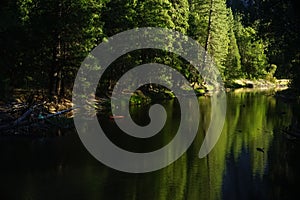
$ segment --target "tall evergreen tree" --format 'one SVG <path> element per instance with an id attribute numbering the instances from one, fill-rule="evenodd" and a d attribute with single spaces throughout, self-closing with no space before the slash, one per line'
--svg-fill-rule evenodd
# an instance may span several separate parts
<path id="1" fill-rule="evenodd" d="M 175 29 L 180 32 L 186 34 L 189 26 L 188 22 L 189 18 L 189 4 L 188 0 L 172 0 L 170 1 L 172 4 L 172 8 L 169 12 L 175 25 Z"/>
<path id="2" fill-rule="evenodd" d="M 175 25 L 169 12 L 172 10 L 172 3 L 168 0 L 144 0 L 142 1 L 138 1 L 137 8 L 137 15 L 138 27 L 156 27 L 169 28 L 174 29 Z"/>
<path id="3" fill-rule="evenodd" d="M 227 57 L 226 60 L 226 67 L 224 71 L 225 78 L 228 80 L 228 79 L 237 78 L 241 75 L 241 58 L 238 47 L 237 42 L 235 35 L 234 28 L 234 20 L 232 12 L 230 8 L 228 10 L 228 16 L 229 30 L 228 35 L 229 33 L 229 40 L 230 40 Z"/>
<path id="4" fill-rule="evenodd" d="M 105 6 L 102 13 L 102 19 L 104 23 L 104 31 L 107 36 L 111 36 L 120 32 L 131 29 L 137 26 L 137 21 L 136 23 L 137 15 L 136 8 L 137 4 L 137 0 L 110 0 Z"/>
<path id="5" fill-rule="evenodd" d="M 229 37 L 228 36 L 228 24 L 226 3 L 225 0 L 190 0 L 190 8 L 191 12 L 190 19 L 190 25 L 189 34 L 201 44 L 209 54 L 213 57 L 216 64 L 219 70 L 223 71 L 225 66 L 226 57 L 228 52 Z"/>

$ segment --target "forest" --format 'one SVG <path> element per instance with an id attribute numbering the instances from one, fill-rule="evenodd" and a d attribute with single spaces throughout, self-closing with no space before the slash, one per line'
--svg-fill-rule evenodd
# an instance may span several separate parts
<path id="1" fill-rule="evenodd" d="M 300 41 L 299 0 L 0 0 L 0 149 L 0 199 L 143 199 L 294 199 L 299 196 L 300 170 Z M 142 27 L 156 27 L 178 32 L 196 41 L 214 61 L 225 87 L 213 88 L 185 58 L 163 49 L 138 49 L 127 53 L 115 59 L 103 73 L 98 83 L 95 94 L 74 92 L 82 64 L 90 54 L 99 44 L 108 43 L 111 37 L 122 32 Z M 167 73 L 156 74 L 159 79 L 183 88 L 179 94 L 168 88 L 151 82 L 133 91 L 123 89 L 120 96 L 113 96 L 113 90 L 122 76 L 132 69 L 147 63 L 156 63 L 168 66 L 186 78 L 187 82 L 180 82 Z M 118 154 L 119 149 L 141 157 L 165 149 L 161 157 L 164 166 L 146 171 L 128 171 L 118 168 L 129 163 L 136 169 L 150 166 L 158 162 L 156 157 L 139 163 L 126 158 L 125 154 Z M 117 164 L 117 168 L 104 162 L 91 152 L 83 138 L 101 150 L 100 155 Z M 212 141 L 216 142 L 204 158 L 199 156 L 202 148 Z M 181 147 L 189 143 L 182 138 L 169 148 L 180 133 L 192 141 L 185 149 Z M 80 89 L 90 88 L 90 79 L 82 78 Z M 270 88 L 256 88 L 247 82 L 267 84 Z M 272 88 L 279 82 L 287 79 L 288 87 Z M 152 109 L 154 104 L 160 104 L 164 113 Z M 125 129 L 129 121 L 134 123 L 133 129 Z M 219 136 L 214 135 L 215 127 L 220 127 Z M 96 71 L 97 66 L 91 66 L 89 75 Z M 161 130 L 155 122 L 162 122 Z M 113 103 L 115 99 L 120 100 L 118 105 Z M 155 134 L 149 137 L 148 129 Z M 156 38 L 160 42 L 166 38 Z M 178 155 L 175 160 L 167 163 Z"/>
<path id="2" fill-rule="evenodd" d="M 117 33 L 137 27 L 161 27 L 175 30 L 187 35 L 197 41 L 213 57 L 225 83 L 238 78 L 275 80 L 277 78 L 287 78 L 293 80 L 292 84 L 296 89 L 300 82 L 299 19 L 300 19 L 296 0 L 267 0 L 261 1 L 245 0 L 115 0 L 5 0 L 0 2 L 0 85 L 0 99 L 9 99 L 15 89 L 34 90 L 42 91 L 48 98 L 69 96 L 78 69 L 82 61 L 93 48 L 103 41 Z M 164 52 L 134 52 L 115 62 L 108 76 L 102 80 L 104 89 L 111 88 L 111 80 L 118 78 L 119 71 L 123 72 L 127 70 L 122 63 L 127 62 L 130 66 L 153 61 L 169 64 L 181 71 L 190 82 L 195 82 L 201 85 L 201 78 L 185 64 L 173 55 L 168 55 Z M 135 59 L 142 54 L 142 58 Z"/>

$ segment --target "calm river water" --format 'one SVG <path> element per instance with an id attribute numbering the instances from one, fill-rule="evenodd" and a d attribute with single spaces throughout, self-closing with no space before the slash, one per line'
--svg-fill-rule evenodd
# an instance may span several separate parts
<path id="1" fill-rule="evenodd" d="M 198 135 L 191 146 L 185 154 L 172 164 L 165 168 L 154 172 L 142 174 L 132 174 L 120 172 L 105 166 L 92 157 L 82 144 L 75 130 L 63 130 L 63 136 L 55 137 L 31 138 L 19 136 L 11 137 L 0 137 L 0 199 L 6 200 L 13 199 L 36 199 L 40 200 L 73 199 L 92 200 L 96 199 L 131 200 L 137 199 L 148 200 L 168 200 L 231 199 L 293 199 L 292 197 L 299 195 L 300 181 L 300 140 L 288 138 L 282 131 L 283 127 L 287 127 L 300 118 L 299 106 L 275 98 L 267 92 L 253 92 L 238 91 L 228 93 L 226 121 L 218 143 L 206 158 L 198 159 L 198 153 L 204 137 L 204 133 L 210 122 L 210 100 L 206 97 L 200 97 L 201 120 Z M 99 120 L 104 129 L 108 131 L 110 139 L 119 146 L 133 151 L 142 152 L 160 148 L 169 142 L 175 136 L 180 118 L 179 108 L 176 101 L 165 101 L 161 103 L 165 106 L 168 116 L 167 123 L 161 132 L 152 138 L 145 140 L 136 140 L 122 134 L 113 121 L 104 116 L 100 116 Z M 136 106 L 131 108 L 132 117 L 138 124 L 143 125 L 148 124 L 147 107 Z M 258 151 L 257 148 L 263 148 L 265 153 Z"/>

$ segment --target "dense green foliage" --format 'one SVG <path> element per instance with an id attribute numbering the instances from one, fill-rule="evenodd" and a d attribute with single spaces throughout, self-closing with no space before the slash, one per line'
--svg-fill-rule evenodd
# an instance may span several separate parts
<path id="1" fill-rule="evenodd" d="M 239 50 L 237 43 L 236 34 L 234 30 L 235 24 L 233 16 L 231 9 L 229 9 L 228 18 L 229 31 L 228 33 L 229 41 L 228 52 L 225 65 L 226 67 L 224 71 L 224 76 L 230 78 L 237 78 L 241 76 L 241 58 Z"/>
<path id="2" fill-rule="evenodd" d="M 299 36 L 300 24 L 300 18 L 298 9 L 299 7 L 299 1 L 295 0 L 286 0 L 282 1 L 274 0 L 267 0 L 261 1 L 247 0 L 247 4 L 243 4 L 241 0 L 229 0 L 228 4 L 233 10 L 235 14 L 243 14 L 243 25 L 254 27 L 259 37 L 264 40 L 265 50 L 269 63 L 277 65 L 275 76 L 281 78 L 292 78 L 294 81 L 294 87 L 299 88 L 300 80 L 300 69 L 299 71 L 300 57 L 299 55 L 300 51 L 300 40 Z"/>
<path id="3" fill-rule="evenodd" d="M 242 71 L 247 78 L 263 78 L 266 74 L 266 68 L 268 64 L 266 54 L 264 53 L 265 49 L 265 45 L 262 39 L 258 38 L 257 39 L 257 34 L 254 28 L 250 27 L 244 27 L 240 21 L 240 19 L 236 20 L 234 28 L 235 30 L 238 45 L 240 56 L 241 54 L 241 61 Z"/>
<path id="4" fill-rule="evenodd" d="M 72 0 L 61 0 L 57 1 L 47 0 L 31 0 L 21 1 L 20 0 L 4 2 L 1 9 L 8 13 L 14 12 L 14 18 L 7 16 L 8 20 L 13 21 L 9 23 L 2 21 L 1 32 L 1 59 L 6 62 L 1 62 L 1 74 L 5 76 L 1 80 L 6 86 L 11 88 L 18 87 L 48 89 L 50 95 L 63 95 L 66 89 L 71 87 L 78 65 L 92 48 L 100 41 L 102 33 L 102 21 L 100 21 L 100 15 L 101 4 L 92 0 L 84 0 L 80 1 Z"/>
<path id="5" fill-rule="evenodd" d="M 252 79 L 263 78 L 274 80 L 273 75 L 280 77 L 293 78 L 295 85 L 300 81 L 299 56 L 299 15 L 296 11 L 296 1 L 274 1 L 270 0 L 255 2 L 250 0 L 245 3 L 241 0 L 158 0 L 34 0 L 5 0 L 0 2 L 0 85 L 0 98 L 9 97 L 13 88 L 36 89 L 42 89 L 50 95 L 62 96 L 72 89 L 72 84 L 78 68 L 86 55 L 96 46 L 106 38 L 122 31 L 138 27 L 160 27 L 172 29 L 188 35 L 199 42 L 214 59 L 225 80 L 229 80 L 237 78 L 248 78 Z M 121 72 L 127 71 L 128 67 L 148 62 L 158 62 L 171 65 L 182 72 L 193 84 L 201 85 L 201 79 L 192 67 L 174 55 L 158 51 L 138 51 L 126 55 L 114 63 L 114 67 L 104 81 L 108 90 L 112 85 L 112 80 L 119 78 Z"/>

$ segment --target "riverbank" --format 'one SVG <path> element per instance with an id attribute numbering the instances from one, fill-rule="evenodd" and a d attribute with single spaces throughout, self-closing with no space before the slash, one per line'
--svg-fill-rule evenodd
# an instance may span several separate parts
<path id="1" fill-rule="evenodd" d="M 271 89 L 276 88 L 285 89 L 289 88 L 289 86 L 291 82 L 289 79 L 278 79 L 273 82 L 262 79 L 253 80 L 247 79 L 238 79 L 226 82 L 225 83 L 225 87 L 228 88 L 234 89 L 239 88 L 254 88 L 267 89 Z"/>
<path id="2" fill-rule="evenodd" d="M 59 128 L 68 128 L 73 126 L 72 120 L 73 116 L 76 111 L 70 97 L 61 99 L 53 98 L 55 100 L 44 99 L 43 95 L 36 93 L 26 93 L 26 91 L 16 90 L 13 96 L 15 99 L 5 103 L 0 101 L 0 133 L 18 134 L 23 133 L 28 134 L 31 132 L 45 131 L 54 127 Z M 273 90 L 272 94 L 277 98 L 280 98 L 286 101 L 299 101 L 299 92 L 294 89 L 289 89 L 290 80 L 286 79 L 281 79 L 271 82 L 264 80 L 256 80 L 241 79 L 237 80 L 234 80 L 229 83 L 225 83 L 226 92 L 241 90 L 249 90 L 250 92 L 254 90 Z M 143 105 L 176 98 L 174 94 L 169 90 L 161 88 L 155 88 L 151 90 L 138 90 L 130 97 L 130 105 Z M 94 98 L 91 94 L 91 97 L 87 97 L 87 101 L 92 109 L 96 109 L 101 114 L 111 116 L 110 97 L 98 97 Z M 200 87 L 195 90 L 197 96 L 209 96 L 215 91 L 211 88 Z"/>

